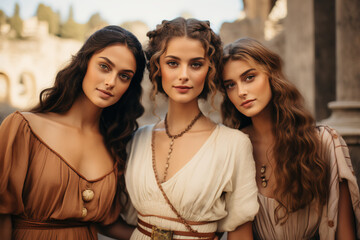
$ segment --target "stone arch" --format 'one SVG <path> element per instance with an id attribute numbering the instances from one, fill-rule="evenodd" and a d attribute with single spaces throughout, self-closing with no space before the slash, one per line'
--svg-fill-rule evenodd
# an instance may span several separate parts
<path id="1" fill-rule="evenodd" d="M 30 99 L 31 99 L 35 98 L 36 94 L 36 80 L 34 74 L 30 72 L 26 71 L 25 71 L 21 73 L 18 84 L 22 86 L 20 91 L 19 94 L 19 95 L 24 96 Z"/>
<path id="2" fill-rule="evenodd" d="M 1 71 L 0 72 L 0 103 L 10 103 L 10 81 L 9 76 L 5 73 Z"/>

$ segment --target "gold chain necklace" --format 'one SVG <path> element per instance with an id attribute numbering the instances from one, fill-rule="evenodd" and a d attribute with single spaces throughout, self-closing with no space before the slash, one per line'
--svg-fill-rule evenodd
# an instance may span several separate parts
<path id="1" fill-rule="evenodd" d="M 180 137 L 184 134 L 189 131 L 196 122 L 202 115 L 202 114 L 201 110 L 199 113 L 190 123 L 183 131 L 178 134 L 174 135 L 171 135 L 168 128 L 167 115 L 168 114 L 166 114 L 164 122 L 165 126 L 165 130 L 168 137 L 171 139 L 168 153 L 165 166 L 164 175 L 162 182 L 165 182 L 167 176 L 169 165 L 169 163 L 171 156 L 173 150 L 174 140 Z"/>

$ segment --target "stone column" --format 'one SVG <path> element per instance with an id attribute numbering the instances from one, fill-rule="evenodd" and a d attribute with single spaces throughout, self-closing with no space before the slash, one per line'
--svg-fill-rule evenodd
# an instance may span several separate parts
<path id="1" fill-rule="evenodd" d="M 359 182 L 360 178 L 360 13 L 360 0 L 336 0 L 336 101 L 328 103 L 328 105 L 332 112 L 332 116 L 322 122 L 336 128 L 344 138 L 349 147 L 351 156 L 355 171 Z"/>
<path id="2" fill-rule="evenodd" d="M 315 50 L 314 27 L 314 3 L 310 0 L 290 0 L 287 2 L 288 14 L 285 20 L 285 52 L 284 65 L 285 73 L 290 81 L 292 81 L 304 97 L 306 106 L 314 116 L 315 114 L 315 108 L 314 104 L 315 100 L 315 80 L 314 82 L 315 74 Z"/>
<path id="3" fill-rule="evenodd" d="M 327 104 L 332 101 L 336 100 L 336 49 L 335 4 L 335 0 L 317 0 L 313 1 L 314 7 L 314 28 L 315 50 L 315 67 L 314 65 L 315 75 L 314 79 L 315 83 L 315 100 L 314 104 L 315 108 L 315 117 L 317 121 L 327 118 L 332 114 L 329 108 L 328 110 Z"/>

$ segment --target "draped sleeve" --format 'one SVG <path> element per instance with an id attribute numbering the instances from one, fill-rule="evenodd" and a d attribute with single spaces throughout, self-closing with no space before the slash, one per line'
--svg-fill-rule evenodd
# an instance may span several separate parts
<path id="1" fill-rule="evenodd" d="M 252 146 L 249 138 L 241 132 L 237 130 L 230 130 L 233 131 L 238 131 L 231 134 L 236 138 L 231 141 L 225 143 L 231 148 L 227 150 L 231 152 L 230 158 L 233 158 L 233 166 L 231 170 L 231 177 L 226 185 L 224 190 L 225 196 L 225 205 L 227 213 L 228 213 L 226 217 L 220 220 L 218 227 L 218 231 L 222 232 L 227 231 L 233 231 L 239 226 L 249 221 L 253 220 L 258 211 L 259 207 L 257 196 L 258 191 L 255 177 L 256 173 L 252 150 Z"/>
<path id="2" fill-rule="evenodd" d="M 329 195 L 328 204 L 325 205 L 322 216 L 319 229 L 319 234 L 321 239 L 335 239 L 335 233 L 337 228 L 339 195 L 339 183 L 345 180 L 347 181 L 352 203 L 353 209 L 355 216 L 355 224 L 357 231 L 357 238 L 360 239 L 360 198 L 359 189 L 352 165 L 348 148 L 344 140 L 337 132 L 337 131 L 327 126 L 319 127 L 322 147 L 326 152 L 329 162 L 330 178 Z"/>
<path id="3" fill-rule="evenodd" d="M 0 142 L 1 140 L 0 149 L 0 214 L 18 214 L 24 211 L 24 207 L 22 199 L 22 192 L 27 173 L 28 163 L 30 156 L 30 144 L 31 132 L 25 119 L 17 112 L 16 112 L 9 115 L 2 123 L 0 127 Z"/>
<path id="4" fill-rule="evenodd" d="M 132 203 L 130 196 L 128 196 L 127 203 L 124 207 L 120 215 L 124 221 L 131 225 L 137 226 L 137 212 Z M 133 144 L 133 139 L 136 132 L 135 132 L 132 137 L 131 139 L 128 143 L 126 147 L 127 156 L 128 156 L 127 162 L 125 170 L 125 174 L 126 176 L 126 171 L 129 160 L 129 157 L 131 153 L 131 149 Z"/>

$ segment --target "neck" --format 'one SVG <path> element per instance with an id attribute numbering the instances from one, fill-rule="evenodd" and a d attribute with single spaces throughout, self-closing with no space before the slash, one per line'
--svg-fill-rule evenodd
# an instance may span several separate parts
<path id="1" fill-rule="evenodd" d="M 186 128 L 195 117 L 199 114 L 200 110 L 197 100 L 186 104 L 175 102 L 170 100 L 169 103 L 168 107 L 167 120 L 169 128 L 169 131 L 173 134 L 180 132 Z"/>
<path id="2" fill-rule="evenodd" d="M 253 138 L 258 139 L 262 139 L 267 140 L 265 139 L 272 140 L 273 138 L 273 131 L 274 125 L 272 121 L 271 110 L 269 106 L 262 111 L 262 112 L 255 116 L 251 118 L 252 122 L 253 136 Z"/>
<path id="3" fill-rule="evenodd" d="M 98 130 L 99 128 L 99 124 L 100 118 L 102 111 L 102 109 L 97 107 L 91 103 L 90 102 L 82 93 L 75 101 L 71 108 L 69 110 L 65 115 L 70 119 L 72 125 L 82 130 L 90 129 L 91 130 Z"/>

